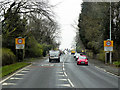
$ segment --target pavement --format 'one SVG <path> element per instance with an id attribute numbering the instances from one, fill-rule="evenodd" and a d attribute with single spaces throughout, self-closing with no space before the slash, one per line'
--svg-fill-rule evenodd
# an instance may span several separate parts
<path id="1" fill-rule="evenodd" d="M 106 72 L 106 71 L 95 66 L 96 65 L 95 62 L 93 64 L 91 59 L 88 66 L 84 65 L 77 65 L 76 61 L 74 59 L 73 55 L 68 54 L 66 55 L 62 55 L 60 60 L 62 61 L 59 63 L 58 63 L 54 61 L 50 63 L 48 59 L 49 58 L 46 58 L 42 60 L 37 60 L 36 62 L 32 62 L 32 65 L 29 66 L 22 69 L 10 76 L 6 79 L 2 81 L 1 80 L 2 86 L 2 90 L 41 90 L 45 89 L 52 90 L 91 90 L 120 90 L 118 89 L 119 85 L 119 77 L 110 73 Z"/>
<path id="2" fill-rule="evenodd" d="M 116 67 L 112 65 L 106 64 L 103 62 L 99 60 L 94 59 L 90 59 L 90 62 L 95 66 L 98 68 L 103 69 L 105 71 L 115 75 L 120 76 L 120 68 Z"/>

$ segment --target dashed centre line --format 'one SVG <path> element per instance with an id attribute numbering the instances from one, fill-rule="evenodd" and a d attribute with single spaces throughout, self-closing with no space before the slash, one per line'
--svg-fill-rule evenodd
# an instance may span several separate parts
<path id="1" fill-rule="evenodd" d="M 64 75 L 67 77 L 66 71 L 65 73 L 64 71 Z"/>

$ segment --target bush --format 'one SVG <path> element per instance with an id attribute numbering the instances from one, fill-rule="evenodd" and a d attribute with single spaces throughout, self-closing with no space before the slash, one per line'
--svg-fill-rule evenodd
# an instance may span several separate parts
<path id="1" fill-rule="evenodd" d="M 43 53 L 44 58 L 47 54 L 48 52 L 48 51 L 52 49 L 52 46 L 51 45 L 43 44 L 42 43 Z"/>
<path id="2" fill-rule="evenodd" d="M 105 54 L 104 50 L 100 50 L 100 52 L 101 53 L 97 54 L 97 59 L 103 61 L 105 61 Z"/>
<path id="3" fill-rule="evenodd" d="M 33 36 L 32 36 L 28 38 L 26 42 L 26 46 L 25 51 L 26 55 L 25 53 L 26 57 L 41 57 L 43 54 L 43 50 L 42 45 L 37 42 Z"/>
<path id="4" fill-rule="evenodd" d="M 120 61 L 116 61 L 112 63 L 118 67 L 120 67 Z"/>
<path id="5" fill-rule="evenodd" d="M 0 66 L 2 66 L 2 48 L 0 48 Z"/>
<path id="6" fill-rule="evenodd" d="M 5 48 L 2 48 L 2 66 L 11 64 L 15 63 L 16 59 L 16 57 L 13 52 L 9 49 Z"/>

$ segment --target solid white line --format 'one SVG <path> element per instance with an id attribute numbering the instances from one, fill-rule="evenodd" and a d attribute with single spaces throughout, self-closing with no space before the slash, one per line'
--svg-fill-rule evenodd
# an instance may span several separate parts
<path id="1" fill-rule="evenodd" d="M 68 79 L 68 80 L 72 87 L 74 87 L 74 86 L 70 79 Z"/>
<path id="2" fill-rule="evenodd" d="M 95 67 L 97 68 L 105 72 L 106 72 L 106 70 L 98 67 L 96 65 Z"/>
<path id="3" fill-rule="evenodd" d="M 28 66 L 27 66 L 20 70 L 14 73 L 1 81 L 0 82 L 1 83 L 5 82 L 7 80 L 16 74 L 20 72 L 26 68 L 32 66 L 30 65 Z"/>
<path id="4" fill-rule="evenodd" d="M 95 65 L 96 68 L 101 70 L 111 75 L 118 77 L 120 77 L 120 76 L 118 76 L 112 73 L 107 71 L 104 69 L 100 68 L 96 66 Z"/>
<path id="5" fill-rule="evenodd" d="M 4 83 L 1 85 L 17 85 L 14 83 Z"/>

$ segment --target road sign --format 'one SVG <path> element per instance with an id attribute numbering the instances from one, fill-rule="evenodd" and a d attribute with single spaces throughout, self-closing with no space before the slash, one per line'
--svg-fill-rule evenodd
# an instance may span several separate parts
<path id="1" fill-rule="evenodd" d="M 18 44 L 25 44 L 25 39 L 23 38 L 16 38 L 15 43 Z"/>
<path id="2" fill-rule="evenodd" d="M 110 52 L 108 51 L 113 51 L 113 41 L 107 40 L 105 41 L 104 42 L 104 51 Z"/>
<path id="3" fill-rule="evenodd" d="M 113 51 L 113 47 L 104 47 L 104 51 L 108 52 L 109 51 Z"/>
<path id="4" fill-rule="evenodd" d="M 25 45 L 23 44 L 16 44 L 16 49 L 24 49 Z"/>
<path id="5" fill-rule="evenodd" d="M 21 37 L 22 38 L 16 38 L 15 41 L 15 48 L 18 49 L 24 49 L 25 47 L 25 39 Z"/>
<path id="6" fill-rule="evenodd" d="M 104 41 L 104 47 L 113 47 L 113 41 L 107 40 L 108 41 Z"/>

